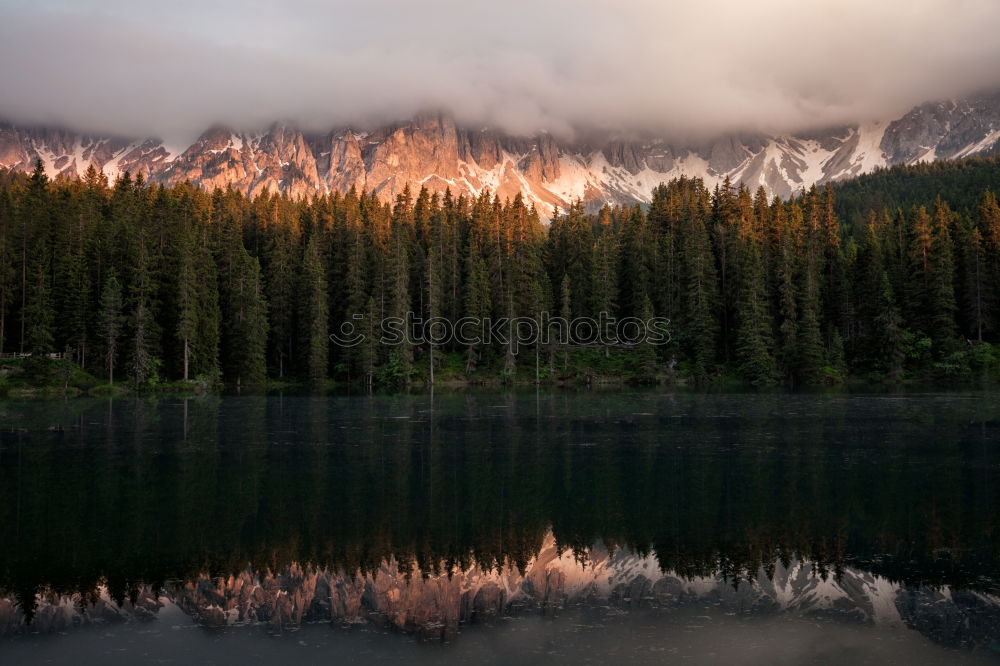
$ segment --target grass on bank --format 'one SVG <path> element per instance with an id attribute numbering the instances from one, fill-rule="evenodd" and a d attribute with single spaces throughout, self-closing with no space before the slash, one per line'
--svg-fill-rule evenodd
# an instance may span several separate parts
<path id="1" fill-rule="evenodd" d="M 110 383 L 91 374 L 69 359 L 61 359 L 42 356 L 21 356 L 0 359 L 0 396 L 11 398 L 33 398 L 70 397 L 83 395 L 102 396 L 116 396 L 136 393 L 135 387 L 125 381 Z M 152 382 L 142 388 L 143 393 L 202 393 L 218 387 L 218 382 L 197 378 L 190 381 Z"/>

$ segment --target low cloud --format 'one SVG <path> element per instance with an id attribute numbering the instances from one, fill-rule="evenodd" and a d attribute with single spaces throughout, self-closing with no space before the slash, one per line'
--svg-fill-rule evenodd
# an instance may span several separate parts
<path id="1" fill-rule="evenodd" d="M 252 129 L 280 119 L 318 130 L 344 124 L 365 125 L 399 119 L 429 107 L 451 110 L 460 121 L 526 134 L 543 128 L 561 135 L 582 129 L 648 131 L 691 138 L 726 131 L 788 131 L 898 115 L 914 104 L 1000 86 L 1000 4 L 992 0 L 787 0 L 670 2 L 666 0 L 514 0 L 492 3 L 444 0 L 367 0 L 262 2 L 258 0 L 146 2 L 110 0 L 0 0 L 0 116 L 24 123 L 57 123 L 85 130 L 188 140 L 215 121 Z"/>

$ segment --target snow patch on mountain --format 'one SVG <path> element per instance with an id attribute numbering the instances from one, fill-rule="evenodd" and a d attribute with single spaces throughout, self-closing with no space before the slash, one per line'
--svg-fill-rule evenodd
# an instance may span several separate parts
<path id="1" fill-rule="evenodd" d="M 954 155 L 955 158 L 959 158 L 969 156 L 992 149 L 1000 139 L 1000 130 L 992 130 L 982 139 L 972 143 L 967 146 Z"/>
<path id="2" fill-rule="evenodd" d="M 308 136 L 289 124 L 277 123 L 264 131 L 247 133 L 213 126 L 188 147 L 169 146 L 156 139 L 136 140 L 84 135 L 53 128 L 23 128 L 0 122 L 0 165 L 28 172 L 39 158 L 49 176 L 81 176 L 91 164 L 113 181 L 127 170 L 155 182 L 169 184 L 187 180 L 207 188 L 231 186 L 250 195 L 275 187 L 296 198 L 363 188 L 390 202 L 407 185 L 440 193 L 449 188 L 454 195 L 477 196 L 486 190 L 506 200 L 519 194 L 545 217 L 580 200 L 591 210 L 605 203 L 648 202 L 656 185 L 681 176 L 702 178 L 710 189 L 725 179 L 787 198 L 811 187 L 865 173 L 884 166 L 982 154 L 1000 143 L 1000 94 L 986 94 L 917 107 L 900 118 L 789 136 L 740 135 L 722 137 L 693 146 L 675 145 L 657 137 L 638 142 L 615 138 L 589 144 L 561 143 L 546 132 L 533 137 L 506 136 L 496 130 L 458 127 L 446 114 L 425 114 L 406 122 L 362 132 L 344 129 Z"/>
<path id="3" fill-rule="evenodd" d="M 887 164 L 887 158 L 881 146 L 889 122 L 876 122 L 862 125 L 856 130 L 858 138 L 858 144 L 855 150 L 855 156 L 852 161 L 857 167 L 857 173 L 866 173 Z"/>

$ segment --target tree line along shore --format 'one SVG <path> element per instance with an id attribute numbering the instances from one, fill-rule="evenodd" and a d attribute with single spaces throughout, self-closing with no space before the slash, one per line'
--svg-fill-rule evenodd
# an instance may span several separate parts
<path id="1" fill-rule="evenodd" d="M 929 182 L 948 183 L 949 200 L 913 183 L 917 168 L 889 169 L 835 188 L 812 189 L 786 201 L 726 181 L 711 189 L 699 178 L 680 178 L 656 187 L 649 205 L 606 205 L 594 211 L 577 202 L 546 220 L 520 197 L 504 202 L 486 192 L 476 197 L 408 190 L 387 204 L 374 193 L 352 191 L 299 200 L 268 191 L 249 197 L 231 189 L 204 190 L 187 183 L 163 187 L 125 173 L 113 183 L 92 167 L 82 178 L 49 180 L 40 162 L 32 173 L 0 172 L 0 389 L 59 387 L 90 391 L 222 386 L 248 387 L 283 381 L 320 386 L 335 382 L 373 386 L 480 383 L 672 382 L 699 386 L 735 382 L 757 386 L 835 384 L 854 379 L 884 382 L 916 380 L 977 381 L 996 377 L 1000 363 L 1000 205 L 988 186 L 971 195 L 954 183 L 981 184 L 983 169 L 996 170 L 996 160 L 935 166 Z M 505 318 L 538 321 L 551 317 L 669 319 L 669 344 L 571 345 L 483 340 L 487 321 Z M 389 318 L 469 320 L 475 342 L 411 340 L 389 345 L 379 341 L 379 323 Z M 347 329 L 364 335 L 365 341 L 345 347 L 331 340 Z M 863 183 L 879 184 L 874 198 Z M 841 190 L 852 209 L 836 199 Z"/>

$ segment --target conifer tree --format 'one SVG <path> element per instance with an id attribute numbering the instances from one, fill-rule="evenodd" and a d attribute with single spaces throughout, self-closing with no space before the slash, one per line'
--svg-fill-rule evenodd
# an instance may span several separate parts
<path id="1" fill-rule="evenodd" d="M 162 250 L 163 258 L 157 261 L 167 265 L 159 274 L 160 286 L 159 307 L 163 337 L 162 344 L 166 373 L 187 381 L 195 377 L 214 383 L 219 377 L 220 310 L 218 288 L 218 272 L 211 241 L 212 230 L 207 198 L 202 192 L 185 183 L 169 191 L 166 218 L 153 235 L 166 235 L 166 248 Z"/>
<path id="2" fill-rule="evenodd" d="M 4 188 L 0 193 L 0 352 L 3 352 L 6 347 L 8 333 L 7 322 L 8 309 L 13 301 L 16 281 L 16 269 L 13 242 L 15 229 L 14 206 L 9 188 Z"/>
<path id="3" fill-rule="evenodd" d="M 406 239 L 408 229 L 401 223 L 393 226 L 386 289 L 388 300 L 387 317 L 401 326 L 402 338 L 389 349 L 389 367 L 393 380 L 404 385 L 409 385 L 413 368 L 413 356 L 412 337 L 408 331 L 413 322 L 410 295 L 410 271 L 409 256 Z M 404 205 L 398 202 L 397 207 Z"/>
<path id="4" fill-rule="evenodd" d="M 723 357 L 725 362 L 729 362 L 733 345 L 733 326 L 736 290 L 732 285 L 736 272 L 735 264 L 736 254 L 734 248 L 740 224 L 739 196 L 727 175 L 720 187 L 716 187 L 712 199 L 713 237 L 719 269 L 720 299 L 720 316 Z"/>
<path id="5" fill-rule="evenodd" d="M 217 269 L 211 249 L 205 244 L 201 244 L 195 249 L 194 264 L 194 272 L 198 279 L 195 292 L 196 300 L 197 324 L 193 338 L 191 366 L 194 375 L 206 377 L 213 381 L 217 379 L 219 372 L 219 352 L 221 320 Z"/>
<path id="6" fill-rule="evenodd" d="M 36 353 L 48 352 L 52 343 L 51 321 L 52 317 L 48 283 L 50 254 L 48 244 L 50 210 L 49 181 L 41 160 L 37 159 L 18 208 L 20 258 L 18 264 L 20 275 L 20 352 L 24 353 L 26 349 Z"/>
<path id="7" fill-rule="evenodd" d="M 275 227 L 267 234 L 265 245 L 266 268 L 265 273 L 269 306 L 269 315 L 273 352 L 278 377 L 285 377 L 286 368 L 294 352 L 294 311 L 293 307 L 295 295 L 294 247 L 295 242 L 290 225 L 278 225 L 275 220 Z"/>
<path id="8" fill-rule="evenodd" d="M 484 343 L 486 336 L 486 322 L 492 312 L 492 308 L 488 268 L 475 242 L 470 242 L 467 260 L 467 276 L 464 309 L 464 316 L 468 320 L 461 332 L 468 341 L 465 357 L 466 361 L 465 370 L 466 374 L 472 374 L 480 364 L 487 349 Z"/>
<path id="9" fill-rule="evenodd" d="M 931 220 L 927 213 L 926 208 L 921 206 L 913 211 L 908 220 L 907 259 L 907 278 L 905 282 L 905 295 L 906 317 L 908 325 L 927 334 L 931 327 L 929 307 L 930 303 L 931 279 L 931 255 L 933 251 L 933 241 Z"/>
<path id="10" fill-rule="evenodd" d="M 154 309 L 153 296 L 155 291 L 153 274 L 143 219 L 143 213 L 138 211 L 136 221 L 127 222 L 134 233 L 129 249 L 129 258 L 132 262 L 132 270 L 130 274 L 127 302 L 129 310 L 130 345 L 129 354 L 133 379 L 136 386 L 141 386 L 147 383 L 155 371 L 155 338 L 157 326 Z"/>
<path id="11" fill-rule="evenodd" d="M 890 281 L 887 273 L 883 271 L 879 293 L 880 306 L 875 321 L 875 327 L 877 346 L 886 375 L 891 380 L 898 379 L 902 373 L 905 353 L 903 346 L 902 319 L 896 306 Z"/>
<path id="12" fill-rule="evenodd" d="M 684 235 L 683 258 L 685 281 L 683 317 L 680 335 L 684 349 L 691 362 L 693 376 L 698 383 L 706 380 L 715 360 L 719 328 L 716 316 L 718 305 L 718 286 L 716 268 L 709 235 L 704 219 L 696 217 L 689 221 Z"/>
<path id="13" fill-rule="evenodd" d="M 87 269 L 85 249 L 81 238 L 76 246 L 63 256 L 58 274 L 60 278 L 58 286 L 58 319 L 62 333 L 61 337 L 64 342 L 75 350 L 75 361 L 85 367 L 88 342 L 88 329 L 91 307 L 91 292 L 90 275 Z"/>
<path id="14" fill-rule="evenodd" d="M 993 320 L 992 304 L 993 300 L 992 288 L 987 271 L 988 261 L 985 244 L 981 231 L 973 226 L 967 234 L 963 248 L 963 259 L 965 279 L 964 290 L 965 313 L 973 336 L 977 341 L 982 342 L 984 331 L 990 327 Z"/>
<path id="15" fill-rule="evenodd" d="M 643 382 L 654 382 L 657 376 L 657 356 L 655 348 L 649 339 L 649 332 L 644 324 L 642 328 L 642 337 L 636 345 L 635 354 L 636 352 L 637 378 Z M 651 321 L 654 315 L 652 301 L 647 294 L 643 294 L 637 315 L 640 320 L 646 324 Z"/>
<path id="16" fill-rule="evenodd" d="M 953 238 L 954 215 L 945 202 L 938 197 L 934 204 L 931 233 L 933 245 L 929 268 L 930 286 L 929 302 L 930 312 L 930 336 L 943 355 L 953 342 L 956 334 L 955 316 L 957 309 L 955 293 L 955 264 Z"/>
<path id="17" fill-rule="evenodd" d="M 600 333 L 602 340 L 609 341 L 613 339 L 614 333 L 614 327 L 611 322 L 617 316 L 617 298 L 619 289 L 617 272 L 618 258 L 618 249 L 615 236 L 608 230 L 604 230 L 597 239 L 595 244 L 593 266 L 594 273 L 592 281 L 593 287 L 592 300 L 594 307 L 594 315 L 602 329 Z M 605 344 L 605 356 L 609 355 L 609 348 Z"/>
<path id="18" fill-rule="evenodd" d="M 984 329 L 993 336 L 994 341 L 1000 325 L 997 320 L 997 315 L 1000 311 L 1000 207 L 994 194 L 988 188 L 983 194 L 978 210 L 976 228 L 980 231 L 985 255 L 983 270 L 985 274 L 984 282 L 986 294 L 983 298 L 985 317 Z"/>
<path id="19" fill-rule="evenodd" d="M 223 322 L 222 332 L 225 374 L 237 387 L 262 383 L 266 377 L 266 363 L 265 358 L 267 333 L 266 305 L 258 260 L 247 253 L 240 242 L 237 247 L 233 248 L 228 272 L 224 277 L 224 288 L 221 295 Z"/>
<path id="20" fill-rule="evenodd" d="M 801 227 L 801 210 L 794 204 L 786 214 L 784 205 L 779 203 L 774 208 L 774 219 L 776 227 L 773 232 L 776 236 L 774 256 L 774 277 L 775 281 L 778 343 L 778 358 L 784 375 L 787 379 L 796 372 L 799 322 L 799 289 L 797 281 L 799 258 L 797 253 L 798 243 L 798 232 Z"/>
<path id="21" fill-rule="evenodd" d="M 737 304 L 736 356 L 743 374 L 752 384 L 763 385 L 773 383 L 776 373 L 776 364 L 772 353 L 773 339 L 764 271 L 758 243 L 748 238 L 743 241 L 745 245 L 742 249 L 740 292 Z"/>
<path id="22" fill-rule="evenodd" d="M 624 316 L 639 316 L 648 295 L 650 274 L 648 257 L 649 247 L 646 220 L 640 208 L 636 206 L 631 208 L 630 213 L 622 227 L 619 258 L 621 280 L 620 278 L 619 312 Z"/>
<path id="23" fill-rule="evenodd" d="M 52 351 L 54 339 L 52 330 L 54 318 L 54 313 L 49 284 L 49 267 L 47 259 L 47 250 L 42 247 L 40 242 L 35 242 L 36 251 L 28 274 L 27 297 L 24 316 L 25 326 L 25 346 L 34 355 L 45 354 Z"/>
<path id="24" fill-rule="evenodd" d="M 307 327 L 308 371 L 309 379 L 316 386 L 325 381 L 327 374 L 329 340 L 328 323 L 328 298 L 324 264 L 315 235 L 307 244 L 303 261 L 303 292 L 305 296 L 305 310 L 303 320 Z"/>
<path id="25" fill-rule="evenodd" d="M 444 261 L 439 238 L 430 248 L 427 258 L 427 308 L 428 322 L 436 322 L 442 318 L 444 295 Z M 435 367 L 439 360 L 439 353 L 433 340 L 427 339 L 428 351 L 429 384 L 433 387 L 434 381 Z M 429 336 L 433 336 L 435 331 L 427 327 Z"/>
<path id="26" fill-rule="evenodd" d="M 378 311 L 374 297 L 369 297 L 365 309 L 362 329 L 364 337 L 360 345 L 360 365 L 364 382 L 367 386 L 371 386 L 374 379 L 376 364 L 378 360 L 377 348 L 379 331 L 378 320 Z"/>
<path id="27" fill-rule="evenodd" d="M 98 316 L 98 329 L 104 348 L 105 366 L 110 385 L 114 383 L 114 371 L 123 321 L 123 298 L 120 284 L 112 270 L 108 277 L 102 291 Z"/>
<path id="28" fill-rule="evenodd" d="M 813 268 L 807 265 L 798 306 L 799 317 L 797 323 L 795 355 L 796 376 L 807 383 L 817 382 L 821 377 L 824 355 L 820 318 L 820 300 L 817 277 Z"/>
<path id="29" fill-rule="evenodd" d="M 346 306 L 341 324 L 343 330 L 350 330 L 360 335 L 369 323 L 366 318 L 371 312 L 369 300 L 374 308 L 374 297 L 369 293 L 367 281 L 369 270 L 367 265 L 364 239 L 350 234 L 345 240 L 350 246 L 345 252 L 348 258 L 344 290 L 346 297 Z M 368 364 L 363 355 L 369 351 L 368 345 L 372 345 L 369 340 L 364 348 L 356 346 L 343 348 L 343 357 L 347 361 L 348 371 L 356 371 L 363 377 L 368 378 Z M 373 357 L 370 363 L 373 367 L 376 361 Z M 377 316 L 376 312 L 371 316 Z"/>
<path id="30" fill-rule="evenodd" d="M 647 216 L 648 227 L 656 245 L 652 265 L 652 282 L 657 286 L 653 295 L 654 310 L 669 316 L 676 316 L 679 309 L 680 293 L 680 244 L 677 230 L 679 201 L 686 194 L 687 178 L 666 185 L 662 184 L 654 188 Z"/>
<path id="31" fill-rule="evenodd" d="M 188 231 L 183 237 L 178 239 L 180 257 L 178 263 L 177 286 L 177 336 L 181 344 L 182 352 L 183 381 L 188 381 L 190 377 L 190 370 L 193 341 L 197 333 L 199 321 L 198 312 L 199 301 L 198 294 L 199 277 L 196 273 L 194 244 Z"/>
<path id="32" fill-rule="evenodd" d="M 568 274 L 564 274 L 560 284 L 560 306 L 559 315 L 567 327 L 571 327 L 574 315 L 572 307 L 572 293 L 570 279 Z M 573 339 L 566 339 L 570 343 L 563 346 L 563 350 L 562 357 L 564 370 L 568 369 L 569 361 L 569 344 L 573 343 Z M 644 291 L 641 297 L 645 295 Z"/>

